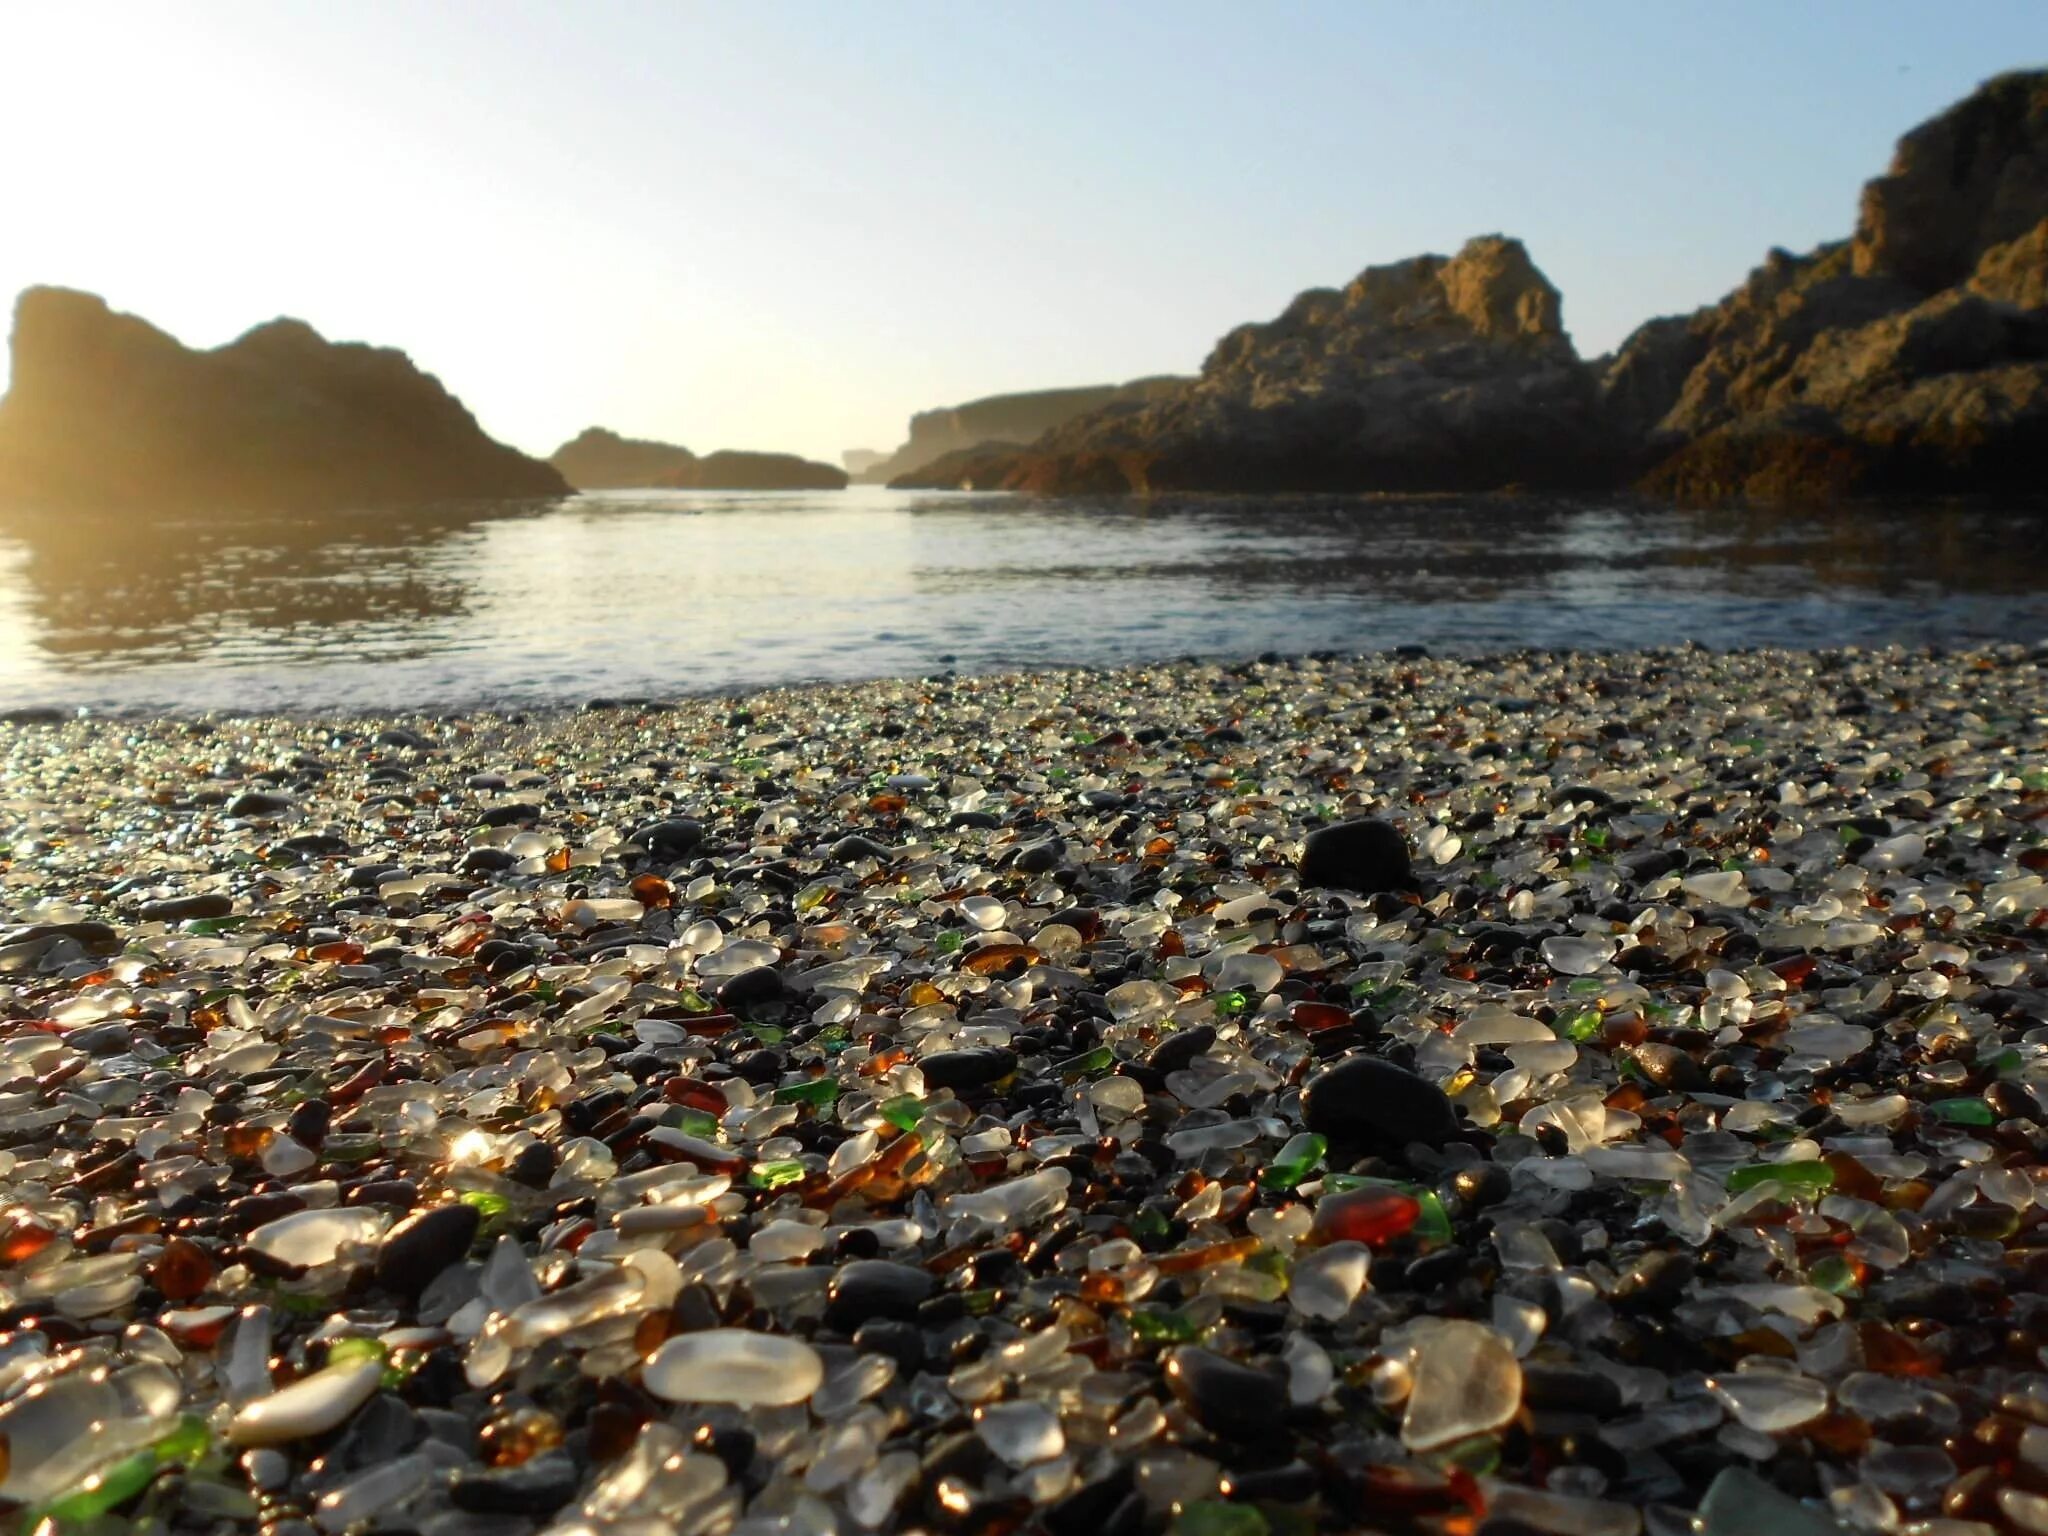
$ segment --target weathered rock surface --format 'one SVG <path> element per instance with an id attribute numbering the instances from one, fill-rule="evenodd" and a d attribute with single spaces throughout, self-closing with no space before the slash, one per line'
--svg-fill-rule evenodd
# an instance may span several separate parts
<path id="1" fill-rule="evenodd" d="M 1013 466 L 1027 451 L 1027 444 L 1007 441 L 992 441 L 948 452 L 915 470 L 892 478 L 887 484 L 896 489 L 1007 489 Z"/>
<path id="2" fill-rule="evenodd" d="M 300 320 L 274 320 L 215 350 L 192 350 L 138 317 L 115 312 L 98 296 L 57 288 L 29 288 L 14 312 L 11 389 L 0 405 L 0 498 L 26 506 L 335 507 L 560 495 L 569 489 L 554 468 L 489 438 L 461 402 L 398 350 L 328 341 Z"/>
<path id="3" fill-rule="evenodd" d="M 865 481 L 888 484 L 915 473 L 922 484 L 931 477 L 924 473 L 943 457 L 1026 444 L 1092 410 L 1140 405 L 1171 393 L 1189 381 L 1175 376 L 1156 376 L 1120 383 L 997 395 L 916 414 L 910 420 L 908 440 L 893 453 L 854 473 Z"/>
<path id="4" fill-rule="evenodd" d="M 1304 292 L 1274 321 L 1240 327 L 1217 343 L 1198 378 L 1152 401 L 1115 402 L 1057 428 L 1005 462 L 947 463 L 944 474 L 1013 489 L 1054 491 L 1195 490 L 1480 490 L 1506 485 L 1581 486 L 1607 481 L 1615 452 L 1600 410 L 1596 381 L 1562 330 L 1559 295 L 1516 241 L 1492 235 L 1470 242 L 1456 257 L 1426 256 L 1367 270 L 1345 288 Z"/>
<path id="5" fill-rule="evenodd" d="M 1690 499 L 1820 497 L 1847 494 L 2040 490 L 2048 469 L 2048 71 L 2002 76 L 1901 140 L 1890 171 L 1866 186 L 1854 237 L 1799 257 L 1777 250 L 1727 300 L 1685 319 L 1651 322 L 1626 343 L 1603 376 L 1603 395 L 1618 418 L 1641 433 L 1645 489 Z"/>

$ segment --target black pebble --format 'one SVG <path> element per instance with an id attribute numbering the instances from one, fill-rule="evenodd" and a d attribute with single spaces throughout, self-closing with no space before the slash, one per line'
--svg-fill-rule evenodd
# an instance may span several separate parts
<path id="1" fill-rule="evenodd" d="M 475 1207 L 456 1200 L 414 1214 L 391 1229 L 380 1243 L 376 1263 L 376 1281 L 385 1289 L 408 1295 L 417 1295 L 444 1269 L 464 1257 L 477 1232 L 481 1214 Z"/>
<path id="2" fill-rule="evenodd" d="M 918 1061 L 927 1090 L 974 1088 L 998 1081 L 1016 1071 L 1017 1057 L 1013 1050 L 995 1047 L 974 1047 L 937 1052 Z"/>
<path id="3" fill-rule="evenodd" d="M 1174 1395 L 1208 1431 L 1226 1439 L 1255 1441 L 1270 1438 L 1282 1428 L 1287 1406 L 1286 1386 L 1278 1376 L 1250 1367 L 1198 1346 L 1178 1346 L 1165 1357 L 1165 1377 Z"/>
<path id="4" fill-rule="evenodd" d="M 1361 818 L 1318 829 L 1306 838 L 1298 875 L 1302 886 L 1342 889 L 1364 894 L 1413 890 L 1416 885 L 1405 840 L 1393 825 L 1377 818 Z"/>
<path id="5" fill-rule="evenodd" d="M 830 1285 L 824 1321 L 828 1328 L 849 1336 L 866 1323 L 876 1319 L 911 1321 L 918 1316 L 918 1307 L 936 1289 L 937 1279 L 926 1270 L 886 1260 L 859 1260 L 842 1266 L 835 1274 Z"/>
<path id="6" fill-rule="evenodd" d="M 1305 1127 L 1326 1137 L 1333 1146 L 1399 1149 L 1415 1141 L 1440 1148 L 1459 1131 L 1458 1121 L 1448 1098 L 1437 1086 L 1380 1058 L 1362 1055 L 1342 1059 L 1311 1078 L 1301 1093 Z"/>
<path id="7" fill-rule="evenodd" d="M 448 1493 L 455 1508 L 471 1513 L 497 1515 L 546 1514 L 558 1510 L 573 1497 L 581 1482 L 581 1473 L 573 1460 L 563 1454 L 544 1454 L 517 1466 L 459 1469 Z"/>

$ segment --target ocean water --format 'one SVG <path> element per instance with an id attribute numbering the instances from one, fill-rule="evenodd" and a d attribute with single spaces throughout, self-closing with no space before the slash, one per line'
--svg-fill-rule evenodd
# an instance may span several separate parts
<path id="1" fill-rule="evenodd" d="M 1033 499 L 856 488 L 845 493 L 594 493 L 552 502 L 319 516 L 0 516 L 0 708 L 41 703 L 119 710 L 389 708 L 533 705 L 724 692 L 767 683 L 1041 666 L 1425 645 L 1439 651 L 1634 647 L 1694 640 L 1716 648 L 2048 639 L 2048 516 L 2024 509 L 1900 507 L 1819 512 L 1693 511 L 1602 501 L 1334 498 Z"/>

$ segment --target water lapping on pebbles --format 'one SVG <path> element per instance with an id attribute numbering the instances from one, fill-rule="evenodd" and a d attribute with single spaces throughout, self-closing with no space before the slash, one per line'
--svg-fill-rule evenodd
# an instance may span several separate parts
<path id="1" fill-rule="evenodd" d="M 1448 1534 L 1485 1521 L 1566 1535 L 2048 1528 L 2046 997 L 2048 657 L 2004 647 L 1972 652 L 1421 656 L 889 682 L 621 711 L 517 717 L 79 722 L 0 735 L 6 927 L 0 941 L 0 1496 L 12 1516 L 108 1529 L 819 1532 L 899 1529 L 1255 1533 L 1348 1525 Z"/>

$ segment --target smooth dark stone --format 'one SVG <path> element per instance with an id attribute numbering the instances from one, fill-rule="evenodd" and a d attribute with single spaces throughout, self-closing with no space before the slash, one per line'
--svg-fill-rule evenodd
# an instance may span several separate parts
<path id="1" fill-rule="evenodd" d="M 1362 894 L 1413 890 L 1416 884 L 1406 843 L 1394 825 L 1376 818 L 1361 818 L 1318 829 L 1307 836 L 1298 873 L 1302 886 L 1349 890 Z"/>
<path id="2" fill-rule="evenodd" d="M 378 1179 L 356 1186 L 348 1191 L 344 1203 L 351 1206 L 373 1205 L 411 1211 L 419 1197 L 419 1188 L 416 1182 L 408 1179 Z"/>
<path id="3" fill-rule="evenodd" d="M 474 957 L 492 976 L 505 976 L 534 964 L 539 957 L 539 952 L 533 946 L 500 939 L 486 941 L 476 949 Z"/>
<path id="4" fill-rule="evenodd" d="M 103 922 L 85 920 L 73 922 L 31 924 L 7 935 L 0 942 L 8 946 L 42 941 L 69 940 L 96 954 L 109 954 L 118 951 L 121 942 L 114 928 Z"/>
<path id="5" fill-rule="evenodd" d="M 1459 1122 L 1448 1098 L 1440 1089 L 1413 1073 L 1373 1056 L 1346 1057 L 1310 1078 L 1302 1093 L 1304 1125 L 1339 1146 L 1399 1149 L 1415 1141 L 1439 1148 L 1459 1131 Z"/>
<path id="6" fill-rule="evenodd" d="M 542 1189 L 546 1188 L 558 1166 L 558 1157 L 553 1147 L 548 1142 L 534 1141 L 524 1146 L 514 1159 L 508 1170 L 508 1177 L 513 1181 L 531 1188 Z"/>
<path id="7" fill-rule="evenodd" d="M 187 896 L 169 898 L 143 903 L 138 914 L 141 921 L 173 923 L 225 917 L 232 914 L 233 900 L 224 893 L 203 893 Z"/>
<path id="8" fill-rule="evenodd" d="M 1609 1377 L 1589 1368 L 1525 1362 L 1523 1369 L 1524 1403 L 1531 1408 L 1565 1410 L 1606 1418 L 1618 1414 L 1624 1406 L 1620 1389 Z"/>
<path id="9" fill-rule="evenodd" d="M 1450 1188 L 1460 1201 L 1474 1211 L 1504 1201 L 1512 1192 L 1512 1181 L 1508 1170 L 1492 1162 L 1460 1169 L 1451 1176 Z"/>
<path id="10" fill-rule="evenodd" d="M 632 834 L 629 841 L 646 849 L 650 856 L 670 860 L 687 858 L 704 840 L 704 828 L 700 822 L 686 818 L 669 818 L 640 827 Z"/>
<path id="11" fill-rule="evenodd" d="M 130 1049 L 133 1040 L 132 1031 L 127 1024 L 115 1023 L 76 1030 L 65 1036 L 65 1047 L 94 1056 L 118 1055 Z"/>
<path id="12" fill-rule="evenodd" d="M 875 1318 L 862 1324 L 852 1332 L 851 1341 L 856 1351 L 886 1355 L 897 1362 L 900 1379 L 907 1380 L 923 1368 L 926 1358 L 926 1348 L 922 1331 L 913 1323 L 887 1318 Z"/>
<path id="13" fill-rule="evenodd" d="M 1226 1439 L 1255 1441 L 1272 1437 L 1281 1430 L 1287 1409 L 1287 1390 L 1283 1379 L 1196 1346 L 1179 1346 L 1168 1353 L 1164 1362 L 1165 1378 L 1174 1395 L 1207 1430 Z"/>
<path id="14" fill-rule="evenodd" d="M 376 1264 L 376 1280 L 386 1289 L 415 1296 L 445 1268 L 461 1259 L 467 1252 L 480 1224 L 480 1213 L 475 1207 L 458 1201 L 439 1205 L 406 1218 L 387 1233 L 379 1246 Z"/>
<path id="15" fill-rule="evenodd" d="M 1193 1060 L 1207 1051 L 1217 1038 L 1217 1031 L 1208 1024 L 1173 1030 L 1144 1059 L 1145 1066 L 1161 1074 L 1186 1069 Z"/>
<path id="16" fill-rule="evenodd" d="M 302 1145 L 317 1150 L 323 1145 L 331 1120 L 331 1106 L 324 1098 L 307 1098 L 294 1108 L 287 1120 L 287 1133 Z"/>
<path id="17" fill-rule="evenodd" d="M 538 822 L 543 814 L 543 808 L 539 804 L 531 802 L 512 802 L 488 807 L 479 815 L 477 825 L 487 828 L 496 828 Z"/>
<path id="18" fill-rule="evenodd" d="M 1695 1271 L 1696 1265 L 1691 1255 L 1652 1249 L 1645 1253 L 1618 1276 L 1611 1298 L 1617 1306 L 1646 1310 L 1655 1310 L 1674 1304 L 1683 1294 Z"/>
<path id="19" fill-rule="evenodd" d="M 519 857 L 504 849 L 484 847 L 469 850 L 456 865 L 458 871 L 467 874 L 493 874 L 509 869 L 521 861 Z"/>
<path id="20" fill-rule="evenodd" d="M 1650 1081 L 1659 1087 L 1686 1093 L 1696 1093 L 1710 1090 L 1707 1072 L 1686 1052 L 1675 1046 L 1650 1042 L 1635 1047 L 1628 1055 Z"/>
<path id="21" fill-rule="evenodd" d="M 718 989 L 717 1000 L 727 1010 L 738 1011 L 784 1001 L 785 986 L 782 978 L 773 966 L 763 965 L 740 972 L 727 979 Z"/>
<path id="22" fill-rule="evenodd" d="M 1011 866 L 1021 873 L 1034 874 L 1049 873 L 1058 868 L 1061 862 L 1061 848 L 1055 841 L 1040 841 L 1018 849 Z"/>
<path id="23" fill-rule="evenodd" d="M 1651 849 L 1631 852 L 1616 860 L 1617 867 L 1638 883 L 1647 883 L 1684 867 L 1685 859 L 1682 853 L 1666 849 Z"/>
<path id="24" fill-rule="evenodd" d="M 518 1466 L 459 1469 L 448 1493 L 456 1508 L 472 1513 L 500 1515 L 551 1514 L 568 1502 L 578 1489 L 582 1477 L 575 1463 L 566 1455 L 557 1453 L 540 1455 Z"/>
<path id="25" fill-rule="evenodd" d="M 852 834 L 841 838 L 830 846 L 829 855 L 836 863 L 847 864 L 870 859 L 887 863 L 893 855 L 892 850 L 862 835 Z"/>
<path id="26" fill-rule="evenodd" d="M 1017 1057 L 1013 1050 L 995 1047 L 974 1047 L 937 1052 L 917 1062 L 928 1090 L 974 1088 L 998 1081 L 1016 1071 Z"/>
<path id="27" fill-rule="evenodd" d="M 926 1270 L 886 1260 L 860 1260 L 841 1266 L 831 1281 L 824 1321 L 828 1328 L 849 1336 L 871 1320 L 914 1321 L 920 1304 L 934 1292 L 938 1280 Z"/>
<path id="28" fill-rule="evenodd" d="M 288 796 L 250 789 L 237 794 L 228 800 L 223 809 L 223 814 L 236 817 L 268 816 L 282 813 L 290 809 L 293 802 Z"/>

